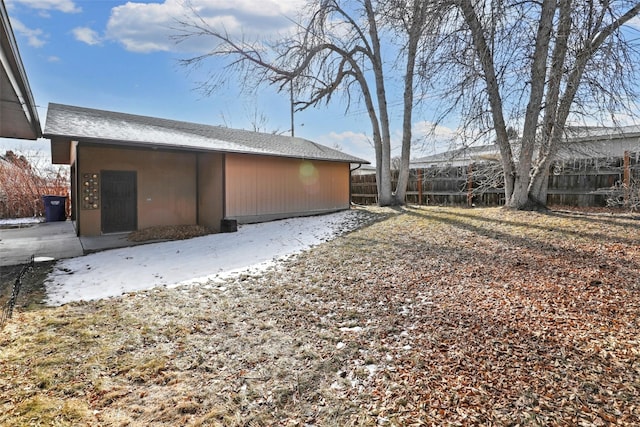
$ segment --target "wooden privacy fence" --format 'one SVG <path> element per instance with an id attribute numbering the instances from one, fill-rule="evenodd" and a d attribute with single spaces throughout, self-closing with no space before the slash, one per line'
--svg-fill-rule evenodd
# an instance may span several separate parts
<path id="1" fill-rule="evenodd" d="M 640 184 L 640 152 L 626 152 L 623 158 L 580 159 L 557 161 L 550 167 L 547 204 L 552 205 L 585 206 L 605 206 L 614 191 L 614 186 L 623 184 L 627 190 Z M 456 167 L 431 167 L 411 170 L 405 199 L 405 203 L 423 205 L 462 205 L 495 206 L 504 204 L 504 190 L 500 173 L 500 165 L 495 162 L 485 162 Z M 377 203 L 376 174 L 353 175 L 351 181 L 352 202 L 365 205 Z M 397 184 L 398 171 L 392 171 L 393 187 Z"/>

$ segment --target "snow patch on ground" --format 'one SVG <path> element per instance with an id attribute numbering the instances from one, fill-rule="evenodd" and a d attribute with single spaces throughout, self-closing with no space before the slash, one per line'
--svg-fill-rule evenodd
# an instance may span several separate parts
<path id="1" fill-rule="evenodd" d="M 32 225 L 40 223 L 44 221 L 44 218 L 40 217 L 28 217 L 26 218 L 14 218 L 0 219 L 0 227 L 12 227 L 26 225 Z"/>
<path id="2" fill-rule="evenodd" d="M 350 210 L 321 216 L 295 218 L 258 224 L 241 225 L 236 233 L 216 234 L 186 240 L 158 243 L 111 250 L 59 261 L 46 279 L 47 301 L 48 305 L 60 305 L 74 301 L 88 301 L 121 295 L 125 293 L 163 286 L 171 287 L 186 284 L 203 284 L 215 279 L 237 274 L 256 274 L 273 265 L 277 261 L 352 230 L 368 220 L 366 212 L 355 210 Z"/>

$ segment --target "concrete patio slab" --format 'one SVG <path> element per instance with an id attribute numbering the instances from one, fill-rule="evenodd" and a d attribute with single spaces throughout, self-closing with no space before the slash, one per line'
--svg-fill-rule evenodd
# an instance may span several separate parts
<path id="1" fill-rule="evenodd" d="M 31 257 L 47 257 L 55 259 L 69 258 L 83 255 L 84 251 L 79 239 L 76 234 L 73 222 L 69 221 L 41 223 L 25 227 L 5 229 L 0 229 L 0 266 L 5 266 L 23 264 L 29 261 Z"/>
<path id="2" fill-rule="evenodd" d="M 81 237 L 79 238 L 85 253 L 91 253 L 111 249 L 127 247 L 138 245 L 143 243 L 129 241 L 127 238 L 130 232 L 120 233 L 106 234 L 98 236 Z"/>

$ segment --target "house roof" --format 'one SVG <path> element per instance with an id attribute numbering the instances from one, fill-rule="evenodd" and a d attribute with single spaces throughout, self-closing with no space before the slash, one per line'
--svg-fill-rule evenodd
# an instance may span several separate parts
<path id="1" fill-rule="evenodd" d="M 472 146 L 460 148 L 436 154 L 415 159 L 411 161 L 412 167 L 425 167 L 439 165 L 459 166 L 469 164 L 467 163 L 478 161 L 495 160 L 499 160 L 499 150 L 496 144 L 490 145 Z"/>
<path id="2" fill-rule="evenodd" d="M 35 104 L 14 36 L 4 2 L 0 0 L 0 137 L 34 140 L 41 136 L 41 128 Z"/>
<path id="3" fill-rule="evenodd" d="M 74 141 L 107 144 L 201 151 L 210 151 L 251 154 L 366 164 L 370 162 L 302 138 L 241 130 L 222 127 L 107 111 L 50 103 L 48 109 L 44 136 L 52 139 L 52 151 L 54 151 L 53 144 Z M 60 161 L 53 163 L 65 163 Z"/>
<path id="4" fill-rule="evenodd" d="M 570 127 L 566 129 L 567 141 L 559 146 L 555 159 L 560 160 L 571 160 L 591 158 L 622 157 L 625 151 L 640 152 L 640 126 L 625 126 L 623 127 Z M 500 159 L 500 151 L 496 144 L 491 145 L 473 146 L 456 149 L 412 160 L 411 167 L 416 168 L 434 166 L 463 166 L 471 163 L 491 160 L 495 161 Z M 518 149 L 518 145 L 512 145 L 512 149 Z"/>
<path id="5" fill-rule="evenodd" d="M 632 125 L 628 126 L 608 127 L 567 127 L 566 132 L 567 136 L 570 141 L 575 142 L 601 140 L 605 141 L 608 140 L 639 137 L 640 135 L 640 126 L 636 125 Z"/>

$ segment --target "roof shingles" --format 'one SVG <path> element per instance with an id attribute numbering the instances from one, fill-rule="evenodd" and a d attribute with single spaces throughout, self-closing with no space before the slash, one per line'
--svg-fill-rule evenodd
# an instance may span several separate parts
<path id="1" fill-rule="evenodd" d="M 48 109 L 44 136 L 48 138 L 62 138 L 71 140 L 110 144 L 147 146 L 204 151 L 230 152 L 355 163 L 369 163 L 369 162 L 302 138 L 247 131 L 222 127 L 107 111 L 50 103 Z"/>

